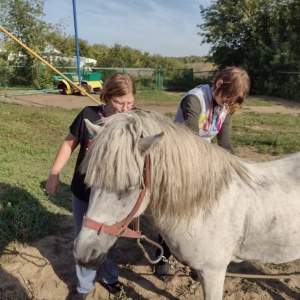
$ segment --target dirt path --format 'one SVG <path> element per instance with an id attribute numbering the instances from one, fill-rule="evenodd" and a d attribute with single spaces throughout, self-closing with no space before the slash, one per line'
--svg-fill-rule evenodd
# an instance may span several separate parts
<path id="1" fill-rule="evenodd" d="M 54 300 L 65 299 L 69 292 L 74 289 L 76 282 L 72 250 L 73 242 L 73 218 L 69 215 L 61 226 L 60 234 L 49 236 L 26 246 L 11 245 L 2 256 L 2 263 L 0 271 L 0 299 L 21 299 Z M 177 269 L 184 272 L 170 284 L 165 283 L 154 276 L 151 268 L 134 241 L 122 239 L 118 244 L 117 257 L 116 261 L 119 267 L 120 280 L 125 286 L 125 293 L 118 299 L 203 299 L 201 286 L 189 276 L 189 270 L 175 260 L 171 261 L 174 267 L 173 274 Z M 300 299 L 300 276 L 291 279 L 273 280 L 247 279 L 226 277 L 224 292 L 224 299 L 229 300 L 242 299 L 267 300 Z M 5 98 L 0 96 L 0 101 L 13 102 L 25 105 L 77 108 L 96 104 L 86 97 L 45 94 L 41 95 L 19 96 Z M 300 273 L 300 260 L 280 265 L 248 263 L 230 264 L 228 271 L 236 273 L 257 274 L 287 274 Z M 244 110 L 257 110 L 261 112 L 277 112 L 300 115 L 300 104 L 285 100 L 277 99 L 277 105 L 270 107 L 245 107 Z M 252 148 L 244 149 L 237 149 L 237 155 L 253 161 L 269 160 L 268 156 L 260 155 Z M 140 101 L 141 108 L 160 111 L 160 113 L 175 112 L 176 106 L 152 104 L 146 101 Z M 88 299 L 114 299 L 100 284 L 96 283 L 96 288 L 94 292 Z M 143 232 L 151 238 L 156 239 L 156 233 L 148 222 L 143 219 Z M 149 248 L 150 254 L 154 252 L 153 248 Z"/>
<path id="2" fill-rule="evenodd" d="M 26 95 L 21 95 L 21 90 L 19 96 L 17 91 L 14 92 L 15 96 L 5 97 L 5 94 L 11 94 L 0 89 L 0 100 L 12 103 L 16 103 L 24 105 L 28 105 L 44 107 L 60 107 L 68 109 L 81 108 L 91 105 L 97 105 L 97 103 L 89 98 L 84 96 L 74 95 L 60 95 L 56 93 Z M 244 106 L 242 110 L 238 111 L 239 114 L 249 110 L 266 113 L 271 113 L 296 114 L 300 114 L 300 102 L 293 101 L 279 98 L 269 97 L 263 96 L 264 101 L 271 101 L 275 103 L 275 105 L 269 106 Z M 169 112 L 176 112 L 177 106 L 169 103 L 157 105 L 157 102 L 140 99 L 138 104 L 144 109 L 155 110 L 163 110 L 162 113 Z M 97 101 L 99 101 L 99 95 L 95 94 L 90 95 Z M 258 96 L 250 96 L 253 98 L 261 99 L 262 97 Z M 180 96 L 178 96 L 178 100 L 180 100 Z"/>

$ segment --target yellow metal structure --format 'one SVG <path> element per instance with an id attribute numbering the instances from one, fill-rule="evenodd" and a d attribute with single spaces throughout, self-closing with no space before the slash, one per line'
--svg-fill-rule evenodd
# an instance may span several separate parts
<path id="1" fill-rule="evenodd" d="M 88 94 L 93 93 L 97 93 L 101 90 L 103 85 L 103 81 L 101 79 L 101 73 L 97 72 L 92 72 L 89 74 L 83 75 L 82 78 L 81 88 Z M 72 81 L 75 85 L 73 86 L 69 84 L 69 82 L 60 76 L 55 76 L 55 79 L 59 81 L 57 86 L 61 94 L 65 94 L 69 95 L 74 94 L 79 92 L 83 95 L 77 88 L 79 85 L 78 75 L 77 74 L 69 73 L 64 73 L 65 76 Z"/>

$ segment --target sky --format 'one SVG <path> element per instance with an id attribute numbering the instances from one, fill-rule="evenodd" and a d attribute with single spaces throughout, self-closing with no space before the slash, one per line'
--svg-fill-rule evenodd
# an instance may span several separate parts
<path id="1" fill-rule="evenodd" d="M 78 38 L 87 40 L 90 45 L 97 44 L 102 44 L 111 47 L 117 44 L 139 50 L 143 52 L 147 52 L 151 55 L 158 54 L 162 56 L 173 57 L 180 57 L 193 55 L 200 56 L 208 55 L 209 45 L 205 44 L 201 46 L 201 36 L 197 34 L 201 29 L 196 26 L 202 23 L 199 6 L 209 7 L 211 0 L 75 0 Z M 44 11 L 45 15 L 44 20 L 49 23 L 55 24 L 63 20 L 66 33 L 70 35 L 75 35 L 73 9 L 73 0 L 44 0 Z"/>

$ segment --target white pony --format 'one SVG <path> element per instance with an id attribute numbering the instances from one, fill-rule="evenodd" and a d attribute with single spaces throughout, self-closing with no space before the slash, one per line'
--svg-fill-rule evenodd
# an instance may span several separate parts
<path id="1" fill-rule="evenodd" d="M 234 156 L 217 146 L 209 143 L 183 126 L 177 125 L 156 113 L 131 112 L 114 115 L 106 119 L 103 127 L 86 122 L 90 130 L 94 133 L 95 139 L 82 166 L 82 171 L 86 173 L 86 182 L 92 189 L 87 219 L 99 225 L 99 230 L 86 221 L 74 245 L 74 254 L 78 263 L 88 268 L 95 267 L 102 262 L 109 248 L 115 243 L 117 236 L 101 230 L 102 226 L 110 227 L 127 217 L 135 205 L 144 182 L 143 171 L 145 158 L 148 154 L 151 159 L 151 186 L 147 188 L 144 200 L 134 213 L 135 218 L 143 213 L 157 229 L 177 258 L 197 271 L 203 287 L 205 299 L 210 300 L 222 299 L 225 274 L 229 262 L 253 261 L 265 263 L 283 263 L 300 258 L 300 152 L 274 161 L 259 163 L 247 163 L 240 161 Z"/>

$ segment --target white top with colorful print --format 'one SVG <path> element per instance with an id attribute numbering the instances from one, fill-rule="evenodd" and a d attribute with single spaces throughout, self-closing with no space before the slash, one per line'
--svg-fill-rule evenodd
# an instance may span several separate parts
<path id="1" fill-rule="evenodd" d="M 199 135 L 209 141 L 220 131 L 227 114 L 226 106 L 217 106 L 213 107 L 213 98 L 211 93 L 211 89 L 209 85 L 199 85 L 184 95 L 181 101 L 188 95 L 192 95 L 196 96 L 200 103 L 201 109 L 198 120 L 199 130 Z M 174 121 L 176 123 L 184 123 L 183 113 L 181 107 L 181 102 L 177 110 Z"/>

